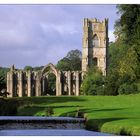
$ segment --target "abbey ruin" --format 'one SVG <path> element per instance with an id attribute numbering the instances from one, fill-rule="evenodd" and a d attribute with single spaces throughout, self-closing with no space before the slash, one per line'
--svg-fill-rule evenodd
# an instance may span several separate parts
<path id="1" fill-rule="evenodd" d="M 59 70 L 52 64 L 51 63 L 47 65 L 40 71 L 28 71 L 16 70 L 13 65 L 10 70 L 7 74 L 7 92 L 9 93 L 8 97 L 21 97 L 25 96 L 29 97 L 34 96 L 38 96 L 47 95 L 48 86 L 47 86 L 49 82 L 48 77 L 51 73 L 55 75 L 56 79 L 56 89 L 55 87 L 56 92 L 55 96 L 68 95 L 79 96 L 80 94 L 80 87 L 82 83 L 83 79 L 88 67 L 89 67 L 93 65 L 97 66 L 102 72 L 105 76 L 107 72 L 107 65 L 108 43 L 108 19 L 104 19 L 103 21 L 100 21 L 95 18 L 96 19 L 91 19 L 85 18 L 83 24 L 83 38 L 82 59 L 82 70 L 80 71 L 61 71 Z"/>

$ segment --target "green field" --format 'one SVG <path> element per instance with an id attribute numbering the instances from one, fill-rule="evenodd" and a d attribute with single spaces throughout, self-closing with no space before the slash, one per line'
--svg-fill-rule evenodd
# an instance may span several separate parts
<path id="1" fill-rule="evenodd" d="M 135 95 L 115 96 L 84 96 L 76 97 L 72 96 L 68 97 L 60 96 L 62 97 L 30 97 L 16 98 L 17 100 L 21 102 L 26 100 L 26 105 L 21 106 L 18 108 L 18 112 L 17 115 L 34 116 L 43 116 L 45 115 L 45 111 L 48 106 L 52 107 L 54 111 L 54 115 L 52 116 L 73 116 L 77 110 L 77 106 L 79 106 L 80 111 L 81 111 L 88 114 L 87 115 L 88 120 L 86 125 L 87 129 L 91 130 L 104 132 L 111 133 L 119 135 L 140 135 L 140 95 L 139 94 Z"/>

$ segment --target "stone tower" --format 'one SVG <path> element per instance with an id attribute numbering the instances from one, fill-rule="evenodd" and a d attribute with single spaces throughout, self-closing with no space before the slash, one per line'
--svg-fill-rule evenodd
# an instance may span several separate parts
<path id="1" fill-rule="evenodd" d="M 82 57 L 82 71 L 87 71 L 87 68 L 91 66 L 91 65 L 96 66 L 102 71 L 103 75 L 106 75 L 107 69 L 107 60 L 108 40 L 109 42 L 108 33 L 108 19 L 104 19 L 103 21 L 100 21 L 95 18 L 96 19 L 90 19 L 86 18 L 84 19 L 83 32 L 83 40 Z"/>

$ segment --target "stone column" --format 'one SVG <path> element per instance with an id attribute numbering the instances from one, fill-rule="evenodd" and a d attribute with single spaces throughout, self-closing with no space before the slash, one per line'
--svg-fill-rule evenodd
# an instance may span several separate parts
<path id="1" fill-rule="evenodd" d="M 18 78 L 19 84 L 19 92 L 18 96 L 21 97 L 23 97 L 23 75 L 22 71 L 19 71 L 18 76 L 19 74 Z"/>
<path id="2" fill-rule="evenodd" d="M 61 96 L 62 94 L 62 90 L 61 77 L 61 72 L 59 71 L 56 76 L 56 96 Z"/>
<path id="3" fill-rule="evenodd" d="M 76 95 L 76 72 L 74 70 L 72 73 L 72 78 L 71 82 L 72 88 L 72 95 Z"/>
<path id="4" fill-rule="evenodd" d="M 79 87 L 80 89 L 79 84 L 79 72 L 77 70 L 75 74 L 76 74 L 76 96 L 79 96 L 79 92 L 80 91 Z"/>
<path id="5" fill-rule="evenodd" d="M 44 94 L 45 93 L 46 85 L 46 77 L 42 77 L 42 93 Z"/>
<path id="6" fill-rule="evenodd" d="M 9 89 L 10 93 L 10 97 L 13 97 L 14 95 L 13 90 L 14 92 L 13 85 L 14 87 L 13 74 L 14 74 L 11 70 L 10 75 L 10 91 Z"/>
<path id="7" fill-rule="evenodd" d="M 68 80 L 68 95 L 71 96 L 71 72 L 69 70 L 67 74 L 68 74 L 68 78 L 67 76 Z"/>
<path id="8" fill-rule="evenodd" d="M 31 79 L 32 81 L 31 76 L 31 71 L 28 71 L 27 75 L 28 73 L 27 78 L 27 96 L 30 97 L 32 96 L 32 90 L 31 85 L 32 87 L 31 83 Z"/>
<path id="9" fill-rule="evenodd" d="M 8 97 L 13 97 L 13 72 L 11 71 L 7 73 L 7 92 L 9 93 Z"/>
<path id="10" fill-rule="evenodd" d="M 82 71 L 81 78 L 82 82 L 83 81 L 85 76 L 86 76 L 86 72 Z"/>
<path id="11" fill-rule="evenodd" d="M 103 75 L 106 76 L 107 72 L 107 61 L 105 56 L 104 59 L 104 71 Z"/>
<path id="12" fill-rule="evenodd" d="M 37 73 L 36 76 L 36 96 L 41 96 L 41 84 L 40 77 L 40 73 Z"/>
<path id="13" fill-rule="evenodd" d="M 9 77 L 9 72 L 7 72 L 7 90 L 8 94 L 10 90 L 10 86 Z"/>

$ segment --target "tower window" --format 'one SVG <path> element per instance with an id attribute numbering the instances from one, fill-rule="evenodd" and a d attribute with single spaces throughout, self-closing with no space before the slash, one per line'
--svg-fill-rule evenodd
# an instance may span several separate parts
<path id="1" fill-rule="evenodd" d="M 98 47 L 99 45 L 99 40 L 97 35 L 94 35 L 92 42 L 93 47 Z"/>
<path id="2" fill-rule="evenodd" d="M 94 58 L 93 59 L 93 66 L 97 66 L 98 64 L 98 62 L 96 61 L 98 61 L 96 57 Z"/>

